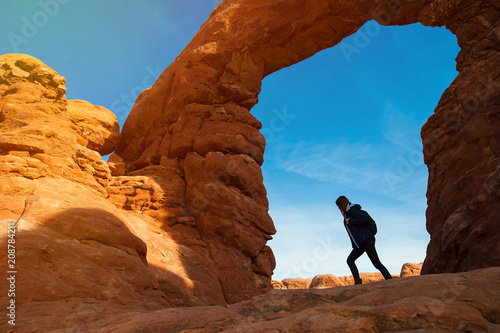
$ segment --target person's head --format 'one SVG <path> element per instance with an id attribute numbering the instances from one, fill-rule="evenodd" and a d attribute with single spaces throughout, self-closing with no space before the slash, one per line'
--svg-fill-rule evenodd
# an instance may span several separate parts
<path id="1" fill-rule="evenodd" d="M 349 200 L 344 196 L 340 196 L 336 201 L 336 204 L 341 212 L 344 217 L 346 214 L 347 205 L 349 204 Z"/>

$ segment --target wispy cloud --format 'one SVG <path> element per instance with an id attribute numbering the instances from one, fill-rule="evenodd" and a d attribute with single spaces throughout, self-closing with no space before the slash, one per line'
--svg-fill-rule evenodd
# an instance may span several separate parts
<path id="1" fill-rule="evenodd" d="M 422 145 L 419 134 L 421 125 L 419 120 L 415 119 L 411 114 L 398 111 L 388 102 L 380 116 L 380 135 L 378 139 L 360 139 L 355 136 L 351 138 L 341 138 L 328 142 L 301 141 L 297 143 L 281 143 L 272 147 L 270 152 L 266 152 L 268 161 L 286 172 L 298 175 L 319 181 L 376 194 L 382 194 L 394 199 L 405 202 L 424 201 L 428 174 L 427 169 L 423 162 Z"/>
<path id="2" fill-rule="evenodd" d="M 425 192 L 427 173 L 425 166 L 421 162 L 422 156 L 418 148 L 412 150 L 407 147 L 402 147 L 398 144 L 379 144 L 360 142 L 353 142 L 344 139 L 333 142 L 320 144 L 315 143 L 301 142 L 295 145 L 282 145 L 276 148 L 274 158 L 277 166 L 285 171 L 323 182 L 342 185 L 376 194 L 383 194 L 395 199 L 403 201 L 413 201 Z"/>
<path id="3" fill-rule="evenodd" d="M 409 114 L 398 111 L 392 104 L 387 102 L 381 116 L 381 132 L 384 137 L 393 144 L 407 150 L 414 150 L 418 148 L 421 150 L 421 142 L 420 137 L 415 133 L 420 133 L 420 129 L 423 124 L 420 123 Z"/>

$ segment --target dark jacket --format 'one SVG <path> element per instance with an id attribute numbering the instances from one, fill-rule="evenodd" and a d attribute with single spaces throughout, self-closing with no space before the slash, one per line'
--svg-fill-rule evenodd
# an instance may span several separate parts
<path id="1" fill-rule="evenodd" d="M 359 248 L 371 240 L 375 240 L 373 233 L 369 230 L 368 225 L 369 220 L 367 216 L 361 211 L 361 207 L 358 203 L 350 206 L 350 209 L 346 213 L 346 218 L 349 218 L 349 224 L 346 224 L 344 219 L 344 225 L 348 233 L 352 243 L 353 248 Z"/>

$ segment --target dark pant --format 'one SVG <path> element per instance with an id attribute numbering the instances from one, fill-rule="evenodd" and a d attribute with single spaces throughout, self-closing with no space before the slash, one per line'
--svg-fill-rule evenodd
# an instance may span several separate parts
<path id="1" fill-rule="evenodd" d="M 380 271 L 386 280 L 393 279 L 389 272 L 386 268 L 380 261 L 377 254 L 375 247 L 375 241 L 369 241 L 360 248 L 354 248 L 350 254 L 347 259 L 347 263 L 350 269 L 355 280 L 359 280 L 360 279 L 358 270 L 354 262 L 365 252 L 366 252 L 374 267 Z"/>

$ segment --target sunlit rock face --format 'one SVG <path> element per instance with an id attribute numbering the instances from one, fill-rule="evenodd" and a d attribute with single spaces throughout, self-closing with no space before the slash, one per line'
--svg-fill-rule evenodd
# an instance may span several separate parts
<path id="1" fill-rule="evenodd" d="M 206 264 L 213 268 L 227 301 L 234 302 L 271 288 L 270 276 L 275 264 L 272 253 L 265 243 L 275 231 L 267 211 L 268 206 L 260 168 L 266 143 L 259 132 L 260 124 L 249 111 L 257 102 L 262 80 L 266 75 L 307 58 L 325 48 L 333 46 L 356 31 L 367 21 L 373 19 L 384 25 L 399 25 L 419 22 L 429 26 L 445 26 L 456 35 L 461 49 L 457 59 L 458 76 L 443 96 L 433 115 L 422 130 L 425 160 L 429 169 L 429 178 L 427 223 L 431 238 L 423 273 L 454 272 L 499 265 L 499 221 L 498 161 L 499 151 L 498 88 L 499 54 L 498 8 L 489 3 L 442 1 L 306 1 L 222 1 L 186 48 L 150 89 L 140 95 L 123 128 L 122 137 L 115 154 L 126 168 L 125 174 L 155 175 L 165 181 L 175 179 L 175 195 L 169 203 L 153 211 L 165 229 L 181 224 L 199 236 L 203 243 L 202 251 L 211 259 Z"/>
<path id="2" fill-rule="evenodd" d="M 108 110 L 80 101 L 66 101 L 64 78 L 35 58 L 22 55 L 0 56 L 0 217 L 4 244 L 9 223 L 17 224 L 17 244 L 19 317 L 27 331 L 86 326 L 93 322 L 106 331 L 105 319 L 112 317 L 121 326 L 125 313 L 144 313 L 170 306 L 226 304 L 251 298 L 272 288 L 270 277 L 276 263 L 267 242 L 274 233 L 260 167 L 264 159 L 265 140 L 259 131 L 261 124 L 249 111 L 257 102 L 263 76 L 300 61 L 340 42 L 372 18 L 385 25 L 420 23 L 432 26 L 446 26 L 456 35 L 461 49 L 456 61 L 459 75 L 443 95 L 434 113 L 422 130 L 425 161 L 429 168 L 428 227 L 431 237 L 423 273 L 467 271 L 475 268 L 499 265 L 499 115 L 499 10 L 489 2 L 419 1 L 297 1 L 223 0 L 183 52 L 152 87 L 141 93 L 119 137 L 116 120 Z M 465 322 L 458 316 L 470 295 L 462 288 L 456 295 L 441 292 L 466 283 L 472 286 L 499 279 L 494 269 L 478 274 L 422 280 L 430 289 L 429 300 L 408 298 L 406 303 L 381 303 L 381 317 L 400 306 L 409 309 L 402 322 L 423 311 L 422 317 L 439 320 L 411 328 L 440 327 L 458 329 L 455 318 L 462 320 L 461 330 L 473 321 L 489 328 L 482 316 L 494 324 L 498 307 L 489 293 L 498 289 L 482 288 L 479 300 Z M 238 307 L 213 307 L 210 322 L 199 322 L 216 326 L 219 316 L 233 310 L 245 326 L 245 311 Z M 161 318 L 155 312 L 131 324 L 134 330 L 142 327 L 141 321 Z M 262 308 L 254 320 L 263 322 L 275 315 Z M 405 282 L 398 282 L 393 294 L 399 296 L 409 290 Z M 301 313 L 291 324 L 309 320 L 311 313 Z M 108 164 L 100 158 L 118 145 Z M 303 298 L 307 308 L 318 298 L 309 294 Z M 179 321 L 179 313 L 165 313 L 167 320 Z M 358 324 L 373 328 L 373 318 Z M 347 300 L 342 293 L 329 298 Z M 0 253 L 0 260 L 6 262 L 6 251 Z M 444 312 L 427 312 L 436 306 Z M 386 294 L 374 292 L 374 300 Z M 395 328 L 381 325 L 380 331 Z M 287 308 L 281 303 L 275 312 Z M 300 293 L 289 302 L 300 300 Z M 305 308 L 301 303 L 294 311 Z"/>

